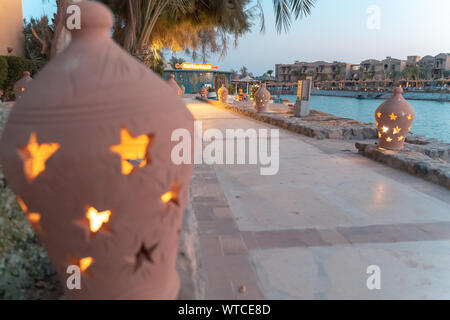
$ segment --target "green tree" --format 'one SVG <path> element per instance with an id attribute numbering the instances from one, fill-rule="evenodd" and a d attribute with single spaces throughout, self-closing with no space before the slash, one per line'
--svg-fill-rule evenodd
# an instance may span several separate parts
<path id="1" fill-rule="evenodd" d="M 240 71 L 240 78 L 244 78 L 248 76 L 249 75 L 248 70 L 248 68 L 244 66 L 243 66 Z"/>
<path id="2" fill-rule="evenodd" d="M 306 77 L 306 74 L 302 72 L 303 71 L 299 68 L 292 70 L 290 74 L 290 75 L 295 77 L 297 81 L 301 79 Z"/>
<path id="3" fill-rule="evenodd" d="M 175 69 L 177 64 L 181 64 L 185 61 L 184 60 L 183 58 L 179 58 L 175 56 L 172 56 L 170 60 L 170 62 L 171 66 Z"/>
<path id="4" fill-rule="evenodd" d="M 207 57 L 208 52 L 219 53 L 223 56 L 227 51 L 230 35 L 234 40 L 235 45 L 242 35 L 251 30 L 251 26 L 255 20 L 259 20 L 262 32 L 265 28 L 264 13 L 262 9 L 261 0 L 131 0 L 127 1 L 119 0 L 100 0 L 112 9 L 116 18 L 114 37 L 124 48 L 133 54 L 140 56 L 142 50 L 152 50 L 155 57 L 158 50 L 167 49 L 174 51 L 185 51 L 191 53 L 195 59 L 200 51 L 204 61 Z M 289 29 L 293 19 L 298 19 L 310 14 L 315 0 L 273 0 L 273 4 L 276 15 L 276 27 L 278 31 Z"/>

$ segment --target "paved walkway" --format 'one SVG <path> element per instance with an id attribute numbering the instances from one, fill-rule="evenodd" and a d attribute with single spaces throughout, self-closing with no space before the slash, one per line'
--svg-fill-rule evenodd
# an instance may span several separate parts
<path id="1" fill-rule="evenodd" d="M 206 283 L 205 299 L 450 299 L 450 191 L 417 178 L 374 162 L 357 154 L 353 142 L 325 140 L 318 141 L 280 129 L 280 172 L 274 176 L 260 176 L 260 167 L 249 165 L 199 165 L 195 167 L 191 190 L 192 204 L 198 224 L 200 239 L 201 273 Z M 276 128 L 193 100 L 187 100 L 188 106 L 197 120 L 203 120 L 203 129 L 216 128 L 223 131 L 228 128 Z M 366 283 L 368 277 L 367 268 L 372 265 L 380 266 L 381 273 L 381 290 L 368 290 Z"/>

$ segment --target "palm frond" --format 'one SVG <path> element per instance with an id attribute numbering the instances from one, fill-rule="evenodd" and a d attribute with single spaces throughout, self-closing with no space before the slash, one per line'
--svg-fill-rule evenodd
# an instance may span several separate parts
<path id="1" fill-rule="evenodd" d="M 275 14 L 276 16 L 276 28 L 279 34 L 284 30 L 286 32 L 290 29 L 293 19 L 295 20 L 303 18 L 311 14 L 311 11 L 315 4 L 316 0 L 273 0 Z"/>

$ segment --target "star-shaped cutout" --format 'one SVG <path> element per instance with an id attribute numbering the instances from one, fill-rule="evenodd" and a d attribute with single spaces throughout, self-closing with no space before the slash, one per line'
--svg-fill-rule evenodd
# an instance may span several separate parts
<path id="1" fill-rule="evenodd" d="M 149 164 L 150 162 L 149 150 L 153 141 L 154 135 L 149 134 L 133 137 L 127 129 L 123 128 L 121 131 L 121 144 L 112 146 L 110 148 L 111 151 L 120 155 L 122 162 L 122 172 L 124 175 L 128 175 L 132 173 L 136 167 L 142 168 Z"/>
<path id="2" fill-rule="evenodd" d="M 144 262 L 148 262 L 154 265 L 154 261 L 152 255 L 157 248 L 159 244 L 159 242 L 148 249 L 147 249 L 144 243 L 143 242 L 139 250 L 136 255 L 134 272 L 136 272 L 141 267 Z"/>
<path id="3" fill-rule="evenodd" d="M 400 129 L 397 125 L 395 129 L 394 127 L 393 133 L 395 134 L 399 134 L 401 130 L 401 127 Z"/>
<path id="4" fill-rule="evenodd" d="M 36 133 L 32 132 L 30 136 L 27 146 L 19 147 L 17 151 L 23 162 L 24 166 L 24 171 L 27 181 L 30 183 L 40 174 L 45 171 L 46 167 L 45 163 L 61 146 L 57 143 L 51 143 L 39 144 L 38 142 Z"/>
<path id="5" fill-rule="evenodd" d="M 96 235 L 100 233 L 107 233 L 112 234 L 115 232 L 109 227 L 108 223 L 110 220 L 112 214 L 111 210 L 98 211 L 95 207 L 90 206 L 86 206 L 86 213 L 84 217 L 80 219 L 74 221 L 74 224 L 80 227 L 85 230 L 87 236 L 92 238 Z"/>
<path id="6" fill-rule="evenodd" d="M 382 137 L 382 133 L 380 132 L 378 132 L 378 137 L 381 138 Z"/>
<path id="7" fill-rule="evenodd" d="M 167 203 L 171 202 L 178 206 L 179 206 L 179 199 L 180 187 L 177 181 L 174 181 L 171 191 L 169 191 L 161 196 L 161 200 L 165 203 Z"/>
<path id="8" fill-rule="evenodd" d="M 86 272 L 89 267 L 94 263 L 94 259 L 91 257 L 86 257 L 79 260 L 79 264 L 80 269 L 82 272 Z"/>
<path id="9" fill-rule="evenodd" d="M 398 141 L 402 141 L 404 138 L 404 136 L 400 136 L 399 138 L 398 136 Z"/>
<path id="10" fill-rule="evenodd" d="M 88 218 L 90 231 L 94 233 L 99 231 L 104 225 L 105 224 L 109 222 L 110 217 L 112 213 L 110 210 L 108 210 L 100 212 L 96 209 L 94 207 L 90 207 L 87 212 L 86 215 L 87 220 Z"/>
<path id="11" fill-rule="evenodd" d="M 412 116 L 410 113 L 407 118 L 408 120 L 412 120 Z"/>
<path id="12" fill-rule="evenodd" d="M 389 128 L 385 126 L 383 126 L 382 129 L 383 133 L 387 133 L 389 130 Z"/>
<path id="13" fill-rule="evenodd" d="M 382 114 L 383 113 L 379 112 L 377 114 L 378 118 L 381 118 Z"/>
<path id="14" fill-rule="evenodd" d="M 393 139 L 391 137 L 387 137 L 386 140 L 388 142 L 392 142 Z"/>
<path id="15" fill-rule="evenodd" d="M 20 207 L 26 216 L 28 220 L 34 229 L 40 233 L 42 232 L 42 230 L 39 224 L 39 223 L 41 219 L 41 215 L 38 213 L 33 212 L 29 212 L 29 210 L 25 203 L 24 202 L 19 196 L 17 199 L 17 200 Z"/>
<path id="16" fill-rule="evenodd" d="M 396 116 L 393 112 L 390 116 L 390 120 L 394 120 L 393 121 L 397 120 L 398 116 Z"/>

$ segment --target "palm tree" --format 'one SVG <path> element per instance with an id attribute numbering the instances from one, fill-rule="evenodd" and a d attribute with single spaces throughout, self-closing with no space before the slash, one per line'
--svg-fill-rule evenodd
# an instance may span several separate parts
<path id="1" fill-rule="evenodd" d="M 241 78 L 244 78 L 249 75 L 248 72 L 248 68 L 244 66 L 243 66 L 240 71 L 241 74 Z"/>
<path id="2" fill-rule="evenodd" d="M 251 29 L 252 20 L 259 19 L 261 23 L 261 31 L 264 30 L 264 14 L 262 10 L 261 0 L 130 0 L 126 1 L 120 0 L 98 0 L 110 6 L 116 17 L 116 23 L 114 37 L 123 47 L 132 53 L 151 48 L 155 51 L 164 48 L 187 51 L 193 49 L 195 53 L 198 48 L 203 49 L 207 47 L 213 52 L 221 51 L 222 56 L 226 53 L 228 35 L 233 35 L 235 45 L 238 38 Z M 273 0 L 273 4 L 276 15 L 276 27 L 279 32 L 289 29 L 293 21 L 309 15 L 316 0 Z M 222 40 L 219 45 L 217 39 Z"/>
<path id="3" fill-rule="evenodd" d="M 295 77 L 297 81 L 301 79 L 302 78 L 306 77 L 306 74 L 302 72 L 303 71 L 299 68 L 292 70 L 290 73 L 291 76 Z"/>
<path id="4" fill-rule="evenodd" d="M 172 56 L 170 60 L 170 65 L 175 69 L 177 64 L 181 64 L 185 61 L 184 60 L 183 58 L 179 58 L 175 56 Z"/>

